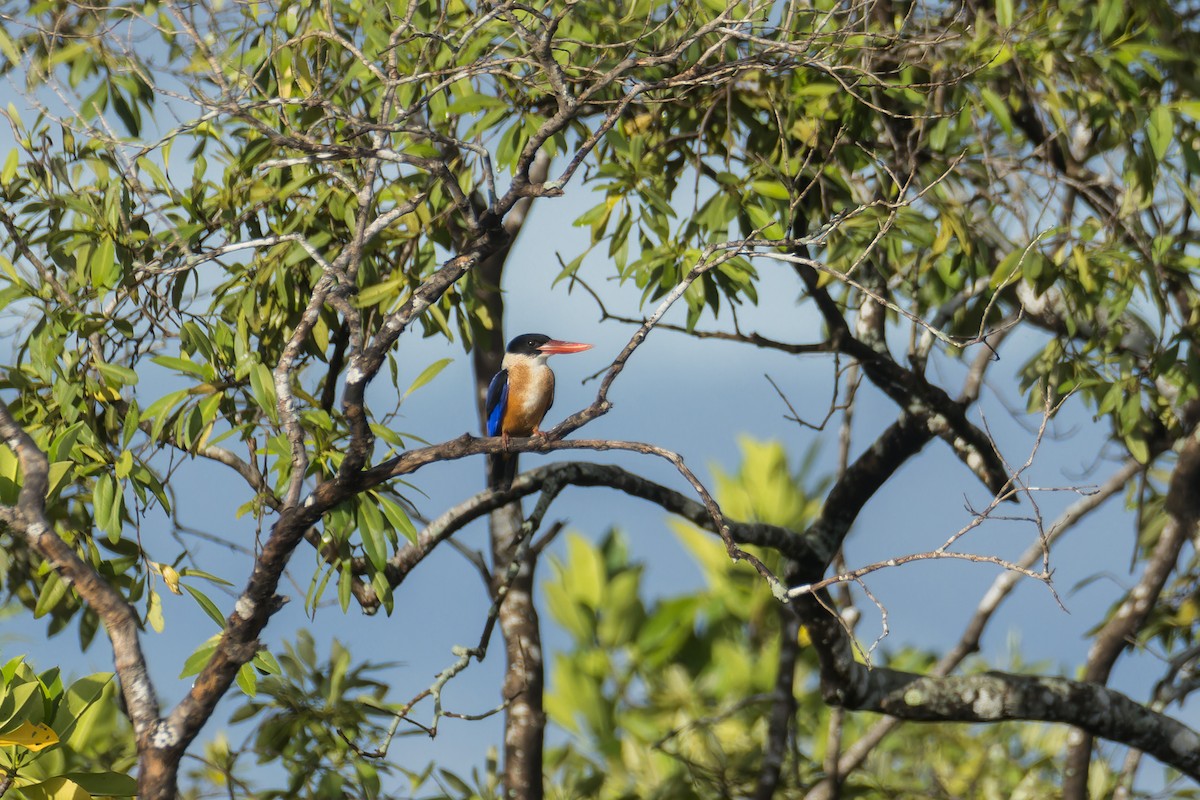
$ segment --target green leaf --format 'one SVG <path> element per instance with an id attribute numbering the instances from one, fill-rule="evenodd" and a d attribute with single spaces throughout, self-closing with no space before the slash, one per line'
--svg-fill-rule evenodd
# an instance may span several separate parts
<path id="1" fill-rule="evenodd" d="M 120 278 L 121 271 L 116 259 L 114 240 L 108 237 L 102 237 L 98 243 L 90 258 L 90 272 L 92 285 L 99 289 L 109 289 L 115 286 Z"/>
<path id="2" fill-rule="evenodd" d="M 237 684 L 247 696 L 253 697 L 257 695 L 257 673 L 251 663 L 245 663 L 238 669 L 236 680 Z"/>
<path id="3" fill-rule="evenodd" d="M 577 600 L 595 611 L 601 608 L 606 575 L 603 560 L 598 550 L 584 537 L 574 533 L 567 537 L 567 560 L 563 570 L 562 580 Z"/>
<path id="4" fill-rule="evenodd" d="M 1013 125 L 1010 112 L 1004 99 L 990 88 L 983 86 L 980 91 L 981 99 L 993 118 L 1000 126 L 1007 135 L 1011 136 L 1013 132 Z"/>
<path id="5" fill-rule="evenodd" d="M 998 26 L 1004 29 L 1010 28 L 1013 24 L 1014 18 L 1014 7 L 1013 0 L 996 0 L 996 19 Z"/>
<path id="6" fill-rule="evenodd" d="M 215 621 L 219 627 L 223 629 L 226 624 L 226 619 L 214 602 L 204 594 L 194 587 L 187 584 L 180 584 L 196 601 L 209 617 Z"/>
<path id="7" fill-rule="evenodd" d="M 754 181 L 750 184 L 751 188 L 755 194 L 774 200 L 783 200 L 785 201 L 790 199 L 790 193 L 787 187 L 781 182 L 777 180 L 760 180 Z"/>
<path id="8" fill-rule="evenodd" d="M 343 567 L 339 572 L 338 576 L 337 593 L 339 605 L 343 613 L 346 613 L 349 609 L 353 595 L 353 575 L 350 569 Z"/>
<path id="9" fill-rule="evenodd" d="M 595 624 L 594 619 L 581 604 L 580 605 L 559 579 L 544 584 L 543 589 L 551 615 L 572 637 L 577 643 L 591 643 L 595 635 Z"/>
<path id="10" fill-rule="evenodd" d="M 107 382 L 112 386 L 136 385 L 138 381 L 138 377 L 135 371 L 124 366 L 103 362 L 96 362 L 97 369 Z"/>
<path id="11" fill-rule="evenodd" d="M 411 520 L 401 505 L 385 496 L 375 495 L 378 501 L 380 510 L 394 529 L 402 535 L 410 542 L 415 543 L 418 538 L 418 534 Z"/>
<path id="12" fill-rule="evenodd" d="M 1125 16 L 1125 5 L 1124 0 L 1100 0 L 1096 13 L 1099 25 L 1099 30 L 1102 38 L 1107 39 L 1114 33 L 1124 20 Z"/>
<path id="13" fill-rule="evenodd" d="M 192 374 L 205 380 L 209 380 L 212 376 L 206 365 L 195 362 L 186 357 L 156 356 L 150 360 L 154 363 L 183 373 Z"/>
<path id="14" fill-rule="evenodd" d="M 453 359 L 449 358 L 445 358 L 434 362 L 425 368 L 412 383 L 402 396 L 402 401 L 418 389 L 432 381 L 445 367 L 452 363 Z"/>
<path id="15" fill-rule="evenodd" d="M 73 461 L 55 461 L 49 465 L 49 474 L 48 472 L 49 486 L 47 496 L 51 498 L 55 497 L 70 480 L 75 462 Z"/>
<path id="16" fill-rule="evenodd" d="M 8 59 L 12 66 L 19 67 L 21 62 L 21 57 L 20 52 L 16 44 L 4 27 L 0 26 L 0 52 Z M 9 156 L 18 154 L 17 148 L 13 147 Z M 4 178 L 6 184 L 9 178 Z"/>
<path id="17" fill-rule="evenodd" d="M 1131 456 L 1139 463 L 1144 465 L 1149 463 L 1150 459 L 1150 452 L 1148 443 L 1143 433 L 1139 431 L 1125 437 L 1124 440 Z"/>
<path id="18" fill-rule="evenodd" d="M 39 682 L 34 678 L 11 687 L 3 707 L 7 715 L 0 724 L 0 732 L 10 732 L 24 723 L 36 725 L 44 721 L 45 703 L 44 693 Z"/>
<path id="19" fill-rule="evenodd" d="M 354 306 L 361 308 L 375 305 L 388 298 L 394 299 L 399 297 L 400 289 L 406 281 L 405 275 L 401 274 L 386 281 L 361 289 L 354 299 Z"/>
<path id="20" fill-rule="evenodd" d="M 9 152 L 2 169 L 0 169 L 0 185 L 8 186 L 16 175 L 17 170 L 19 166 L 19 157 L 20 151 L 14 147 L 9 149 Z M 0 37 L 3 37 L 3 28 L 0 28 Z M 2 44 L 3 39 L 0 39 L 0 44 Z"/>
<path id="21" fill-rule="evenodd" d="M 88 742 L 93 730 L 102 715 L 104 694 L 114 682 L 113 673 L 97 673 L 77 680 L 67 688 L 54 718 L 53 725 L 62 740 L 74 749 L 80 749 L 84 742 Z"/>
<path id="22" fill-rule="evenodd" d="M 783 238 L 784 232 L 782 227 L 773 213 L 758 205 L 750 204 L 745 206 L 745 210 L 754 228 L 760 231 L 759 236 L 769 239 L 776 239 Z"/>
<path id="23" fill-rule="evenodd" d="M 149 435 L 154 441 L 160 441 L 162 432 L 166 425 L 172 418 L 178 406 L 186 400 L 189 395 L 186 389 L 182 389 L 167 394 L 155 401 L 143 411 L 143 416 L 154 420 Z"/>
<path id="24" fill-rule="evenodd" d="M 264 364 L 256 364 L 250 371 L 250 377 L 252 393 L 258 407 L 266 414 L 273 424 L 278 424 L 278 416 L 277 399 L 272 372 Z"/>
<path id="25" fill-rule="evenodd" d="M 221 586 L 233 586 L 233 583 L 210 573 L 191 567 L 186 567 L 179 570 L 179 575 L 183 577 L 193 577 L 200 578 Z"/>
<path id="26" fill-rule="evenodd" d="M 314 572 L 306 595 L 304 607 L 310 614 L 314 614 L 318 606 L 329 581 L 337 570 L 333 565 L 328 568 Z"/>
<path id="27" fill-rule="evenodd" d="M 211 659 L 219 642 L 220 634 L 216 634 L 204 643 L 186 659 L 179 677 L 182 679 L 199 673 Z"/>
<path id="28" fill-rule="evenodd" d="M 1172 111 L 1164 105 L 1158 105 L 1150 113 L 1148 123 L 1148 138 L 1151 149 L 1156 159 L 1161 162 L 1165 157 L 1174 136 L 1174 121 Z"/>
<path id="29" fill-rule="evenodd" d="M 258 669 L 269 674 L 278 675 L 282 675 L 282 670 L 278 662 L 268 649 L 263 648 L 258 651 L 251 663 Z"/>
<path id="30" fill-rule="evenodd" d="M 459 115 L 472 113 L 493 108 L 508 108 L 502 99 L 488 94 L 472 93 L 458 98 L 448 106 L 447 113 Z"/>
<path id="31" fill-rule="evenodd" d="M 359 530 L 368 560 L 377 571 L 383 571 L 386 567 L 388 555 L 388 543 L 383 516 L 368 496 L 363 496 L 358 506 L 358 516 Z"/>
<path id="32" fill-rule="evenodd" d="M 21 792 L 27 800 L 92 800 L 92 794 L 74 781 L 64 776 L 57 776 L 35 784 L 20 787 Z"/>
<path id="33" fill-rule="evenodd" d="M 84 773 L 76 772 L 66 773 L 62 777 L 72 781 L 93 795 L 112 796 L 133 796 L 137 794 L 137 781 L 131 776 L 122 773 L 106 771 L 107 772 Z"/>
<path id="34" fill-rule="evenodd" d="M 100 530 L 106 533 L 109 541 L 114 544 L 119 541 L 122 528 L 121 521 L 121 507 L 123 499 L 118 491 L 118 485 L 115 479 L 107 474 L 102 474 L 96 480 L 93 497 L 94 522 Z"/>

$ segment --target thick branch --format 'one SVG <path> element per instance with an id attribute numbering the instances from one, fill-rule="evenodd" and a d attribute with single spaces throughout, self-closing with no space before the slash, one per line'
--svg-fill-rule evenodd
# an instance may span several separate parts
<path id="1" fill-rule="evenodd" d="M 902 367 L 886 353 L 872 347 L 854 336 L 837 304 L 820 284 L 817 270 L 798 260 L 794 266 L 826 322 L 832 344 L 837 350 L 858 360 L 868 378 L 904 410 L 925 418 L 931 432 L 948 443 L 960 459 L 996 494 L 1004 492 L 1010 476 L 987 435 L 966 418 L 965 405 L 953 399 L 942 389 L 931 384 L 918 372 Z"/>
<path id="2" fill-rule="evenodd" d="M 1024 676 L 995 672 L 963 677 L 930 677 L 883 668 L 870 668 L 855 661 L 853 647 L 841 624 L 827 611 L 828 598 L 804 597 L 796 604 L 819 657 L 822 692 L 827 702 L 850 709 L 880 712 L 905 720 L 951 722 L 996 722 L 1013 719 L 1073 724 L 1097 736 L 1141 749 L 1192 777 L 1200 780 L 1200 735 L 1179 722 L 1143 706 L 1124 695 L 1100 685 L 1056 677 Z"/>

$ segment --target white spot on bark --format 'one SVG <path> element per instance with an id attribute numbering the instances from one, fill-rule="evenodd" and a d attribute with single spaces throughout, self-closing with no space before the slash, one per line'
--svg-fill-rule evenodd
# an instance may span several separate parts
<path id="1" fill-rule="evenodd" d="M 979 689 L 972 703 L 972 710 L 982 719 L 997 719 L 1001 718 L 1004 706 L 1003 701 L 1003 694 L 986 687 Z"/>
<path id="2" fill-rule="evenodd" d="M 360 382 L 364 379 L 364 374 L 358 366 L 351 366 L 346 374 L 346 378 L 347 384 L 355 384 Z"/>
<path id="3" fill-rule="evenodd" d="M 255 603 L 244 597 L 240 597 L 235 605 L 235 613 L 241 618 L 246 620 L 250 619 L 254 612 L 255 608 Z"/>
<path id="4" fill-rule="evenodd" d="M 163 749 L 174 746 L 178 743 L 178 734 L 173 725 L 164 722 L 157 726 L 151 738 L 151 746 L 157 749 Z"/>
<path id="5" fill-rule="evenodd" d="M 1200 736 L 1197 736 L 1193 731 L 1184 729 L 1178 732 L 1171 739 L 1171 745 L 1174 750 L 1178 752 L 1187 753 L 1194 752 L 1200 748 Z"/>

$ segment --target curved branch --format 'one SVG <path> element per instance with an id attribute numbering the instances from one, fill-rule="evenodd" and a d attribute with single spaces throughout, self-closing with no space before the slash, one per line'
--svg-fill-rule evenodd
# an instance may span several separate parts
<path id="1" fill-rule="evenodd" d="M 1146 708 L 1125 695 L 1098 684 L 1055 677 L 1016 675 L 998 672 L 962 677 L 925 676 L 884 668 L 870 668 L 855 661 L 853 645 L 838 619 L 828 612 L 829 597 L 806 596 L 795 603 L 819 658 L 821 687 L 826 702 L 854 710 L 873 711 L 906 720 L 950 722 L 996 722 L 1014 719 L 1072 724 L 1102 738 L 1139 748 L 1195 779 L 1200 779 L 1200 735 L 1176 720 Z"/>
<path id="2" fill-rule="evenodd" d="M 872 382 L 906 412 L 925 416 L 933 433 L 948 443 L 960 459 L 995 494 L 1001 494 L 1009 483 L 1009 475 L 988 436 L 966 418 L 964 404 L 953 399 L 941 388 L 929 383 L 920 373 L 902 367 L 887 353 L 876 349 L 853 335 L 837 304 L 820 283 L 818 271 L 809 260 L 798 256 L 788 256 L 815 302 L 830 332 L 830 339 L 837 350 L 860 361 L 863 371 Z"/>
<path id="3" fill-rule="evenodd" d="M 49 463 L 46 455 L 23 428 L 13 418 L 7 404 L 0 402 L 0 435 L 19 460 L 23 478 L 16 507 L 3 507 L 3 521 L 26 537 L 29 544 L 101 618 L 113 647 L 115 667 L 129 715 L 140 743 L 145 743 L 155 735 L 159 719 L 159 704 L 140 643 L 138 615 L 122 595 L 79 556 L 54 530 L 45 513 L 45 502 L 49 484 Z"/>
<path id="4" fill-rule="evenodd" d="M 507 243 L 507 236 L 502 226 L 494 218 L 490 227 L 463 253 L 448 260 L 416 289 L 397 311 L 390 314 L 370 344 L 351 358 L 343 394 L 343 408 L 352 432 L 352 439 L 340 469 L 338 479 L 344 482 L 358 481 L 360 472 L 370 455 L 372 441 L 364 403 L 366 387 L 378 372 L 392 346 L 411 322 L 438 299 L 455 282 L 484 259 L 499 251 Z"/>
<path id="5" fill-rule="evenodd" d="M 833 659 L 825 647 L 818 647 L 822 665 L 822 685 L 827 701 L 852 709 L 885 713 L 901 719 L 921 721 L 993 723 L 1006 720 L 1040 721 L 1072 724 L 1104 738 L 1140 749 L 1195 779 L 1200 779 L 1200 734 L 1176 720 L 1145 707 L 1121 693 L 1100 685 L 1057 677 L 1025 676 L 997 672 L 955 677 L 930 677 L 883 668 L 870 669 L 854 661 L 848 645 L 843 655 Z M 816 600 L 803 604 L 806 624 L 811 626 L 821 618 L 823 632 L 834 630 L 843 635 L 838 625 Z"/>
<path id="6" fill-rule="evenodd" d="M 517 475 L 508 489 L 487 489 L 451 508 L 429 523 L 418 535 L 416 541 L 401 548 L 390 558 L 385 573 L 392 587 L 399 585 L 407 576 L 435 547 L 471 522 L 526 496 L 540 492 L 549 483 L 585 487 L 608 487 L 650 502 L 711 532 L 716 532 L 716 525 L 707 508 L 701 503 L 678 492 L 616 466 L 581 462 L 555 462 Z M 741 544 L 774 549 L 796 560 L 811 560 L 821 558 L 798 533 L 781 527 L 759 523 L 745 523 L 723 518 L 732 538 Z"/>

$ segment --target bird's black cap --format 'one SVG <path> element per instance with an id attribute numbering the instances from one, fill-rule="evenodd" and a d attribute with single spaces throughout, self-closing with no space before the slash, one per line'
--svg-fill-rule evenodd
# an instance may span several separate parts
<path id="1" fill-rule="evenodd" d="M 539 355 L 541 346 L 552 340 L 550 337 L 543 334 L 531 333 L 526 333 L 513 338 L 509 343 L 507 347 L 507 352 L 515 354 L 534 356 Z"/>

